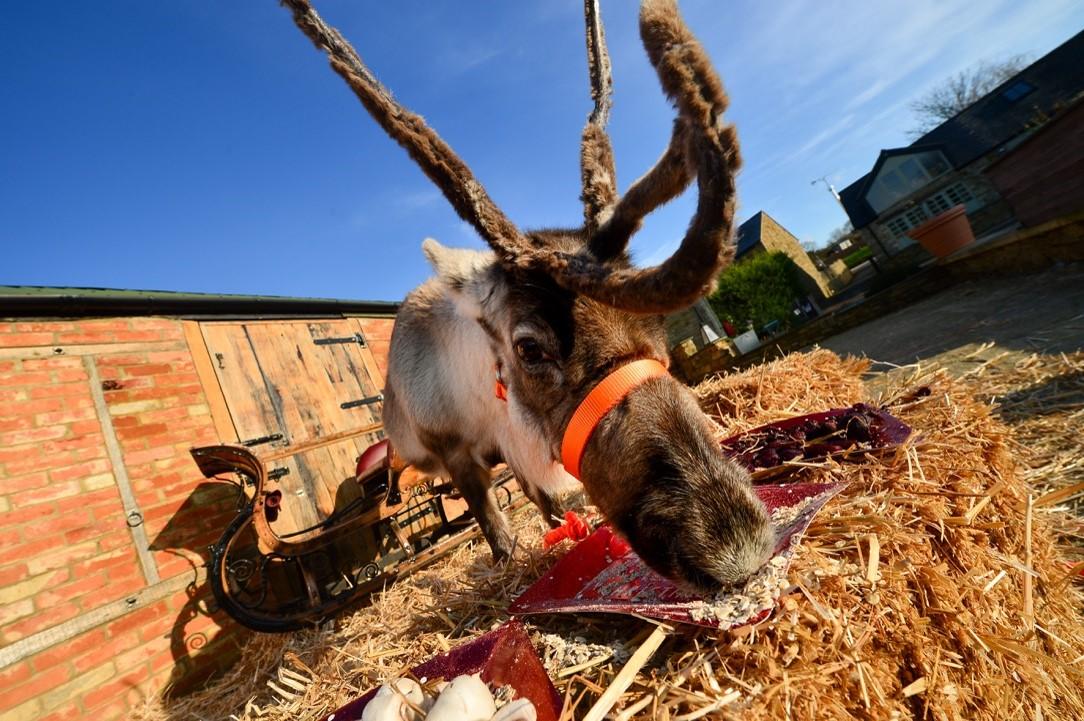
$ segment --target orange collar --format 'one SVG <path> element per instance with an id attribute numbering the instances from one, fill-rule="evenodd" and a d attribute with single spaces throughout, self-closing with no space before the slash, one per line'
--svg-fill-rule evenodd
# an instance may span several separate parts
<path id="1" fill-rule="evenodd" d="M 495 396 L 502 401 L 507 401 L 508 395 L 507 387 L 504 383 L 500 365 L 498 362 L 495 366 Z"/>
<path id="2" fill-rule="evenodd" d="M 667 367 L 655 360 L 641 359 L 621 366 L 609 374 L 590 391 L 573 414 L 565 431 L 561 448 L 562 462 L 567 472 L 578 479 L 580 475 L 580 464 L 586 445 L 598 424 L 629 392 L 651 378 L 668 375 Z"/>

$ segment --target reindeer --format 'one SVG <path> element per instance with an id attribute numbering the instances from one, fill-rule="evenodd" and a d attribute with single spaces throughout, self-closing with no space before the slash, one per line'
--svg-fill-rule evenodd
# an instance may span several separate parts
<path id="1" fill-rule="evenodd" d="M 611 145 L 605 129 L 611 104 L 610 68 L 596 0 L 585 0 L 593 108 L 581 137 L 583 225 L 580 229 L 523 231 L 501 212 L 466 165 L 421 117 L 397 104 L 339 32 L 322 21 L 307 0 L 283 0 L 300 28 L 328 58 L 380 126 L 401 145 L 492 250 L 487 252 L 447 248 L 429 238 L 421 246 L 437 275 L 408 294 L 398 313 L 390 349 L 384 411 L 387 434 L 399 456 L 421 469 L 447 475 L 466 500 L 497 560 L 510 555 L 514 541 L 490 485 L 490 468 L 505 460 L 549 523 L 556 524 L 554 496 L 580 482 L 592 501 L 650 567 L 691 589 L 707 593 L 746 579 L 770 557 L 775 541 L 765 508 L 753 493 L 747 472 L 721 454 L 710 424 L 687 388 L 664 372 L 669 360 L 662 315 L 687 307 L 710 291 L 716 275 L 733 257 L 734 176 L 741 163 L 735 130 L 722 119 L 729 100 L 702 46 L 684 24 L 674 0 L 642 0 L 640 11 L 641 39 L 665 93 L 678 110 L 668 147 L 654 166 L 619 197 Z M 677 251 L 660 266 L 633 268 L 625 248 L 646 214 L 683 192 L 695 176 L 698 189 L 697 210 Z M 618 386 L 598 409 L 598 388 Z"/>

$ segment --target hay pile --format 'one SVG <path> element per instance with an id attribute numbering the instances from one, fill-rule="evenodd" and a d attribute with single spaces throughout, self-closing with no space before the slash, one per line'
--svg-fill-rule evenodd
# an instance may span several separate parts
<path id="1" fill-rule="evenodd" d="M 1081 500 L 1084 489 L 1084 456 L 1081 452 L 1084 426 L 1084 352 L 1048 354 L 995 351 L 992 344 L 982 347 L 980 355 L 994 354 L 960 377 L 980 399 L 996 404 L 995 414 L 1010 427 L 1022 462 L 1021 476 L 1040 492 L 1063 490 L 1062 498 L 1078 517 L 1084 516 L 1084 505 Z M 1076 524 L 1076 536 L 1080 540 L 1081 527 Z"/>
<path id="2" fill-rule="evenodd" d="M 1064 511 L 1044 497 L 1033 497 L 1005 426 L 959 382 L 941 374 L 900 379 L 885 397 L 903 398 L 892 410 L 922 433 L 922 439 L 891 457 L 807 472 L 808 480 L 847 479 L 852 483 L 814 522 L 791 568 L 792 587 L 773 618 L 757 626 L 719 633 L 676 628 L 637 674 L 620 674 L 622 664 L 642 643 L 657 644 L 659 633 L 651 623 L 617 617 L 540 616 L 528 619 L 555 665 L 550 674 L 566 699 L 566 718 L 582 718 L 616 679 L 631 681 L 610 713 L 616 719 L 899 719 L 1084 719 L 1084 625 L 1080 593 L 1070 582 L 1052 527 L 1063 526 Z M 513 520 L 520 537 L 514 564 L 493 569 L 485 546 L 464 547 L 441 563 L 399 583 L 332 629 L 259 639 L 248 646 L 239 665 L 210 689 L 184 699 L 152 703 L 135 715 L 140 719 L 316 719 L 385 678 L 504 621 L 507 603 L 554 562 L 559 551 L 540 551 L 541 521 L 531 509 Z M 842 360 L 818 350 L 703 383 L 696 394 L 725 435 L 789 416 L 862 401 L 864 362 Z M 551 653 L 554 635 L 585 653 Z M 928 384 L 930 395 L 910 398 L 904 390 Z"/>

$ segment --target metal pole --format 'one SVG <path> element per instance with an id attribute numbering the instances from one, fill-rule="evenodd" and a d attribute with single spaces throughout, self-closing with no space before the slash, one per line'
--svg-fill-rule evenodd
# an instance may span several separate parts
<path id="1" fill-rule="evenodd" d="M 812 186 L 819 182 L 823 182 L 832 195 L 844 210 L 846 214 L 846 210 L 839 194 L 826 176 L 823 176 L 810 182 Z"/>

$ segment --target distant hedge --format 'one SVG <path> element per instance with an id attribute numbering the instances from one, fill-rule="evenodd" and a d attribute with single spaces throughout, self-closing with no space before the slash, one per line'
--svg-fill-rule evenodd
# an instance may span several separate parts
<path id="1" fill-rule="evenodd" d="M 849 268 L 853 268 L 866 260 L 872 256 L 872 250 L 868 245 L 861 248 L 843 258 L 844 262 Z"/>
<path id="2" fill-rule="evenodd" d="M 795 301 L 803 295 L 797 280 L 797 270 L 795 264 L 784 252 L 756 254 L 726 268 L 719 276 L 718 288 L 708 299 L 710 305 L 720 318 L 728 320 L 742 333 L 751 322 L 754 329 L 758 329 L 772 320 L 778 320 L 784 326 L 789 326 L 794 318 L 793 311 Z"/>

